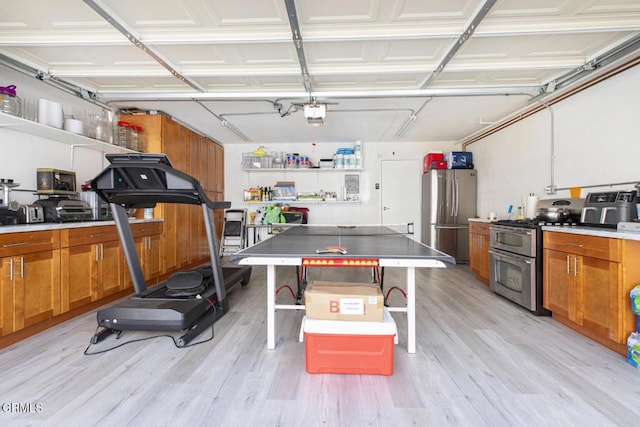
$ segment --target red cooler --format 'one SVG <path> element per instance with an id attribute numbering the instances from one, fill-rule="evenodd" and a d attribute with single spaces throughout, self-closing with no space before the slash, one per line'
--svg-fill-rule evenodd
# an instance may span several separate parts
<path id="1" fill-rule="evenodd" d="M 440 152 L 431 152 L 424 156 L 423 161 L 423 173 L 427 173 L 431 169 L 446 169 L 447 167 L 446 161 L 444 159 L 444 154 Z"/>
<path id="2" fill-rule="evenodd" d="M 397 332 L 395 323 L 389 312 L 384 309 L 384 322 L 331 320 L 304 319 L 300 336 L 304 335 L 306 360 L 306 369 L 308 373 L 361 374 L 392 375 L 393 369 L 394 346 L 397 342 Z"/>

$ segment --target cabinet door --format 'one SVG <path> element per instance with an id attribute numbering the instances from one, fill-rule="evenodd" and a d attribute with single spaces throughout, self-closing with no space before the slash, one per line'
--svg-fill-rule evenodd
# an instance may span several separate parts
<path id="1" fill-rule="evenodd" d="M 224 190 L 224 150 L 222 146 L 218 144 L 214 143 L 215 149 L 215 165 L 214 190 L 223 194 Z"/>
<path id="2" fill-rule="evenodd" d="M 14 331 L 14 324 L 13 315 L 14 311 L 13 300 L 13 290 L 14 286 L 13 281 L 13 257 L 4 257 L 0 259 L 0 336 L 6 335 Z"/>
<path id="3" fill-rule="evenodd" d="M 488 282 L 490 275 L 490 260 L 489 255 L 490 237 L 485 235 L 479 236 L 480 246 L 478 258 L 477 262 L 479 267 L 479 276 L 484 279 Z"/>
<path id="4" fill-rule="evenodd" d="M 162 274 L 161 246 L 162 238 L 160 234 L 154 234 L 154 235 L 138 237 L 134 239 L 136 249 L 140 261 L 143 274 L 147 286 L 153 285 L 157 282 L 157 278 Z M 130 275 L 127 270 L 126 278 L 127 276 L 126 283 L 128 287 L 133 287 L 132 281 Z"/>
<path id="5" fill-rule="evenodd" d="M 469 259 L 469 267 L 471 272 L 477 274 L 479 273 L 479 247 L 478 240 L 480 237 L 480 235 L 473 233 L 469 233 L 469 242 L 470 254 Z"/>
<path id="6" fill-rule="evenodd" d="M 619 263 L 588 257 L 578 257 L 578 274 L 581 278 L 581 283 L 583 299 L 583 325 L 598 335 L 621 343 L 627 337 L 622 337 L 622 318 L 619 305 L 621 267 Z"/>
<path id="7" fill-rule="evenodd" d="M 163 213 L 164 217 L 162 241 L 162 259 L 163 263 L 162 268 L 162 273 L 170 273 L 176 271 L 178 268 L 178 237 L 180 233 L 180 223 L 178 219 L 177 210 L 177 204 L 163 204 Z"/>
<path id="8" fill-rule="evenodd" d="M 14 321 L 15 331 L 51 318 L 56 315 L 60 314 L 61 307 L 60 284 L 60 249 L 56 250 L 27 254 L 14 258 Z"/>
<path id="9" fill-rule="evenodd" d="M 572 318 L 575 322 L 576 304 L 576 295 L 574 281 L 569 274 L 569 260 L 570 255 L 568 253 L 545 249 L 544 252 L 544 265 L 543 269 L 544 273 L 543 289 L 544 299 L 543 305 L 552 312 L 566 318 Z"/>
<path id="10" fill-rule="evenodd" d="M 144 259 L 144 269 L 145 277 L 149 280 L 153 280 L 160 276 L 162 272 L 162 250 L 161 252 L 162 239 L 160 234 L 147 236 L 147 248 Z"/>
<path id="11" fill-rule="evenodd" d="M 99 257 L 100 273 L 98 287 L 99 298 L 108 296 L 118 292 L 124 289 L 124 268 L 123 251 L 121 250 L 119 241 L 108 241 L 99 244 Z"/>
<path id="12" fill-rule="evenodd" d="M 90 244 L 61 249 L 61 309 L 63 313 L 85 305 L 98 299 L 99 252 L 99 248 L 98 244 Z"/>

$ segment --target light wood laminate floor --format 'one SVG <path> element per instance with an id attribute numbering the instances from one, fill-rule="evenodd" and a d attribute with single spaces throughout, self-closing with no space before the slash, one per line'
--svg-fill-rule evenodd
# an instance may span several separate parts
<path id="1" fill-rule="evenodd" d="M 100 355 L 86 356 L 82 354 L 95 330 L 95 312 L 81 316 L 1 351 L 0 425 L 103 426 L 361 426 L 414 425 L 507 426 L 638 425 L 640 421 L 640 370 L 631 367 L 624 357 L 572 331 L 548 317 L 536 317 L 495 294 L 472 277 L 466 266 L 444 269 L 417 269 L 417 354 L 406 353 L 406 317 L 395 312 L 400 342 L 396 347 L 393 376 L 306 374 L 304 344 L 297 342 L 302 312 L 282 310 L 276 313 L 276 350 L 266 350 L 265 268 L 255 266 L 250 284 L 229 294 L 230 312 L 216 323 L 213 341 L 186 349 L 176 349 L 170 339 L 162 338 L 128 345 Z M 367 281 L 370 275 L 361 269 L 310 270 L 310 279 Z M 118 341 L 111 337 L 90 350 L 95 351 L 154 333 L 126 332 Z M 404 283 L 405 270 L 386 269 L 385 282 L 386 288 Z M 293 268 L 278 268 L 278 285 L 295 283 Z M 33 404 L 28 414 L 6 404 Z M 391 304 L 403 304 L 400 293 L 392 293 Z M 288 304 L 292 297 L 283 291 L 277 301 Z"/>

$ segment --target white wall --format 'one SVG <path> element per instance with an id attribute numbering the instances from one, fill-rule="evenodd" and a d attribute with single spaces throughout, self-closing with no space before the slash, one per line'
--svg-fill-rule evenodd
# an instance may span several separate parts
<path id="1" fill-rule="evenodd" d="M 610 184 L 640 181 L 640 142 L 640 67 L 639 65 L 564 100 L 521 121 L 468 146 L 468 151 L 473 151 L 475 164 L 478 171 L 478 214 L 485 218 L 491 210 L 504 217 L 509 204 L 517 206 L 522 204 L 522 197 L 533 191 L 540 198 L 569 197 L 569 190 L 559 190 L 556 195 L 545 195 L 545 188 L 551 184 L 552 159 L 551 146 L 553 134 L 555 149 L 555 184 L 558 188 L 583 187 L 581 196 L 585 197 L 588 192 L 633 189 L 633 185 L 610 186 Z M 598 186 L 594 188 L 583 188 L 586 186 Z"/>

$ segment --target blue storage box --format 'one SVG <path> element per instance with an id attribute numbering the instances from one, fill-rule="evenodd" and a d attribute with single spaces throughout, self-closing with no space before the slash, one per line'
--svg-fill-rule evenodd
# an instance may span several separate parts
<path id="1" fill-rule="evenodd" d="M 447 169 L 468 169 L 473 168 L 473 157 L 471 152 L 450 152 L 446 154 L 445 159 L 447 163 Z"/>

